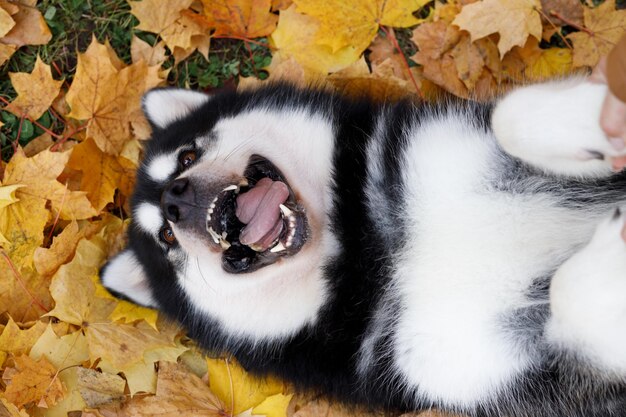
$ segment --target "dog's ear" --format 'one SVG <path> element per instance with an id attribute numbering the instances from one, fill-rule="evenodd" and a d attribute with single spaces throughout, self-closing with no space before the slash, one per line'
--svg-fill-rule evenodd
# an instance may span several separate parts
<path id="1" fill-rule="evenodd" d="M 152 291 L 144 270 L 132 249 L 126 249 L 118 254 L 106 264 L 100 271 L 100 278 L 104 287 L 117 297 L 123 299 L 148 307 L 159 307 L 154 299 Z"/>
<path id="2" fill-rule="evenodd" d="M 143 110 L 148 120 L 154 128 L 164 128 L 171 123 L 186 116 L 193 110 L 201 106 L 209 100 L 211 97 L 203 93 L 189 90 L 174 88 L 158 88 L 150 91 L 144 95 L 142 102 Z"/>

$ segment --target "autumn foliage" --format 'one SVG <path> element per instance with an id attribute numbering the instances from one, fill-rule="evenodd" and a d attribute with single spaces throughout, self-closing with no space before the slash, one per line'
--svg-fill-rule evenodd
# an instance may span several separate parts
<path id="1" fill-rule="evenodd" d="M 78 52 L 75 72 L 62 75 L 38 57 L 31 71 L 9 74 L 15 96 L 1 105 L 20 120 L 17 138 L 25 120 L 33 124 L 47 111 L 63 122 L 62 130 L 43 129 L 44 133 L 24 146 L 10 142 L 11 157 L 0 163 L 0 416 L 150 416 L 210 416 L 249 415 L 314 417 L 362 414 L 297 392 L 281 381 L 252 379 L 230 358 L 207 358 L 179 328 L 153 311 L 114 299 L 98 282 L 98 268 L 123 246 L 130 196 L 143 142 L 151 133 L 140 107 L 141 96 L 151 88 L 170 84 L 168 60 L 180 64 L 196 52 L 210 59 L 211 43 L 225 38 L 268 48 L 273 60 L 258 77 L 238 78 L 239 88 L 249 88 L 278 78 L 302 85 L 312 83 L 349 94 L 368 94 L 383 101 L 408 96 L 436 99 L 444 92 L 485 101 L 519 82 L 534 81 L 575 72 L 587 73 L 626 31 L 626 13 L 612 0 L 598 2 L 571 0 L 224 0 L 129 1 L 130 12 L 138 20 L 137 33 L 154 33 L 152 45 L 134 35 L 130 44 L 130 60 L 122 61 L 108 43 L 93 38 L 87 49 Z M 7 62 L 19 47 L 45 44 L 53 37 L 34 0 L 0 1 L 0 64 Z M 419 415 L 436 417 L 434 412 Z"/>

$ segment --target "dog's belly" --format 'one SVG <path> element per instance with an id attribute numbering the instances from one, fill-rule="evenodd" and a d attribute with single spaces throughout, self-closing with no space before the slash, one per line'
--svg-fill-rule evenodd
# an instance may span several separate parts
<path id="1" fill-rule="evenodd" d="M 414 133 L 415 138 L 407 149 L 404 179 L 406 198 L 404 208 L 407 242 L 398 255 L 393 279 L 395 295 L 400 301 L 400 313 L 394 338 L 394 363 L 410 389 L 433 402 L 471 407 L 494 396 L 533 362 L 532 349 L 521 349 L 504 326 L 506 316 L 529 304 L 527 290 L 534 280 L 548 276 L 581 244 L 589 238 L 594 226 L 587 213 L 577 212 L 558 205 L 554 198 L 541 193 L 512 193 L 494 190 L 491 184 L 498 171 L 494 169 L 498 151 L 491 139 L 482 132 L 471 133 L 461 121 L 450 118 L 449 122 L 423 126 Z"/>

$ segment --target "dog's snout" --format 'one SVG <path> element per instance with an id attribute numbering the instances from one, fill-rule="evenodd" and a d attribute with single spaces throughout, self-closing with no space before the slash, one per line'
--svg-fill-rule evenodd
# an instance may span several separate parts
<path id="1" fill-rule="evenodd" d="M 187 217 L 191 209 L 195 203 L 195 195 L 191 182 L 186 178 L 178 178 L 170 183 L 164 191 L 161 198 L 161 206 L 165 216 L 170 222 L 176 222 Z"/>

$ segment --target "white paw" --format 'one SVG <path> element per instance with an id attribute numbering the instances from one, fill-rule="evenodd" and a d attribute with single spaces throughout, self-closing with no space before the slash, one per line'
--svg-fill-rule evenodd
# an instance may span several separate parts
<path id="1" fill-rule="evenodd" d="M 585 357 L 598 368 L 626 375 L 626 244 L 620 235 L 626 219 L 626 213 L 623 209 L 615 211 L 600 224 L 589 244 L 562 265 L 553 278 L 550 293 L 552 316 L 547 329 L 548 339 Z"/>
<path id="2" fill-rule="evenodd" d="M 611 175 L 611 158 L 620 154 L 611 147 L 599 124 L 600 112 L 607 89 L 606 85 L 587 82 L 582 79 L 571 79 L 524 87 L 514 91 L 497 104 L 492 121 L 494 132 L 498 141 L 505 151 L 536 167 L 552 173 L 581 177 L 598 177 Z"/>

